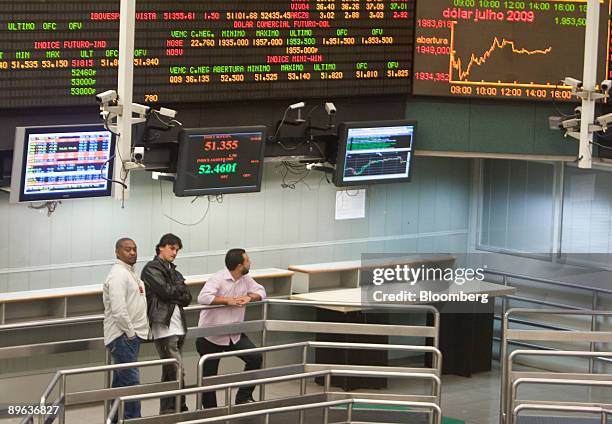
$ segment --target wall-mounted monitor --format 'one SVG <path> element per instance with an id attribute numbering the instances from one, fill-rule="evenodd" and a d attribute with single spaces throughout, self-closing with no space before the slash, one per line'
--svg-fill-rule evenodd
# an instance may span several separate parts
<path id="1" fill-rule="evenodd" d="M 264 151 L 266 136 L 266 126 L 246 126 L 240 127 L 206 128 L 183 130 L 179 138 L 179 148 L 176 179 L 174 185 L 174 192 L 176 196 L 194 196 L 224 194 L 260 191 L 263 168 Z"/>
<path id="2" fill-rule="evenodd" d="M 16 127 L 12 168 L 10 201 L 14 203 L 111 196 L 112 184 L 109 180 L 113 171 L 114 135 L 101 124 L 85 125 Z"/>
<path id="3" fill-rule="evenodd" d="M 339 186 L 347 186 L 364 185 L 378 183 L 405 182 L 410 180 L 416 122 L 404 120 L 386 121 L 348 122 L 339 125 L 338 142 L 338 150 L 336 160 L 336 168 L 334 174 L 334 185 Z"/>

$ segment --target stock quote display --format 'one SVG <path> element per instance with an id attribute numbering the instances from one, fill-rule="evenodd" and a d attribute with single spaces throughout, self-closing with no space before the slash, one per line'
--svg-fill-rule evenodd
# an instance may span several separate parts
<path id="1" fill-rule="evenodd" d="M 328 97 L 335 96 L 410 93 L 411 86 L 412 50 L 414 34 L 414 0 L 237 0 L 207 0 L 175 1 L 143 0 L 137 2 L 136 30 L 134 58 L 134 101 L 142 103 L 221 101 L 262 98 Z M 119 21 L 119 0 L 48 0 L 42 1 L 0 0 L 0 107 L 96 104 L 94 94 L 117 87 Z"/>
<path id="2" fill-rule="evenodd" d="M 230 129 L 217 131 L 204 129 L 187 130 L 182 134 L 176 181 L 174 187 L 174 191 L 177 196 L 232 193 L 240 192 L 259 191 L 260 186 L 265 138 L 265 128 L 253 127 L 234 130 Z"/>
<path id="3" fill-rule="evenodd" d="M 508 98 L 539 100 L 571 100 L 570 88 L 559 81 L 569 76 L 581 80 L 583 73 L 587 1 L 557 0 L 553 1 L 472 0 L 429 0 L 417 2 L 413 80 L 413 94 L 459 97 Z M 610 48 L 609 33 L 609 2 L 601 2 L 599 29 L 598 82 L 606 78 Z"/>

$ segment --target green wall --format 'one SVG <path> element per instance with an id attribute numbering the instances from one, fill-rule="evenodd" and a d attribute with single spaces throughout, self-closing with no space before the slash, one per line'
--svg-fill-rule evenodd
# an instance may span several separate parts
<path id="1" fill-rule="evenodd" d="M 528 102 L 505 102 L 459 99 L 429 98 L 409 98 L 406 107 L 406 118 L 418 120 L 418 139 L 415 144 L 417 149 L 422 150 L 497 153 L 506 154 L 557 155 L 576 155 L 578 150 L 578 141 L 569 137 L 563 137 L 562 131 L 553 131 L 548 128 L 548 116 L 558 115 L 552 104 Z M 558 107 L 565 113 L 569 113 L 574 104 L 562 104 Z"/>

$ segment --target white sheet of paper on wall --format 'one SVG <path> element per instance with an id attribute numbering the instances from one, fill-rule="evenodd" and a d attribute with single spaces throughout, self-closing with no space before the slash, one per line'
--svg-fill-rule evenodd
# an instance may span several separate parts
<path id="1" fill-rule="evenodd" d="M 336 199 L 335 218 L 336 220 L 357 219 L 365 217 L 365 209 L 366 189 L 361 189 L 359 190 L 344 190 L 336 191 Z"/>

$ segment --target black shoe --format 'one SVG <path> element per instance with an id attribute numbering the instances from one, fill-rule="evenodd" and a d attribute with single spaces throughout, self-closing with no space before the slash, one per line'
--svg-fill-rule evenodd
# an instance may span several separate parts
<path id="1" fill-rule="evenodd" d="M 255 401 L 251 396 L 250 398 L 240 399 L 236 399 L 236 400 L 235 404 L 238 405 L 243 404 L 254 403 Z"/>

